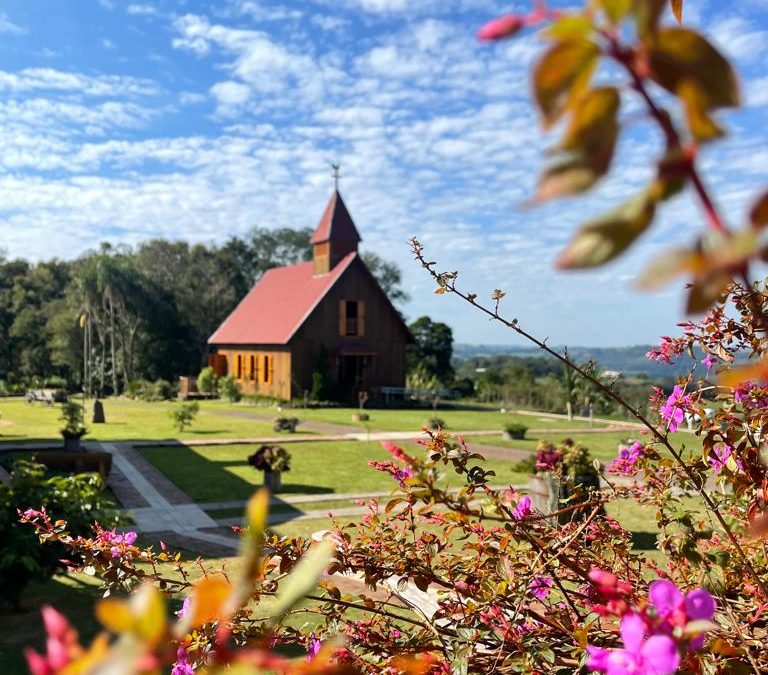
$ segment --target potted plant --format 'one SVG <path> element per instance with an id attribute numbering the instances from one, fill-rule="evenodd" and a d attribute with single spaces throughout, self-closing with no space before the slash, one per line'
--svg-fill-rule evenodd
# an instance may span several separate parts
<path id="1" fill-rule="evenodd" d="M 502 437 L 506 440 L 521 440 L 525 438 L 528 427 L 520 423 L 509 423 L 504 426 L 502 433 Z"/>
<path id="2" fill-rule="evenodd" d="M 432 430 L 445 429 L 446 425 L 445 421 L 441 418 L 436 416 L 431 418 L 426 422 L 425 426 Z"/>
<path id="3" fill-rule="evenodd" d="M 600 473 L 595 463 L 590 457 L 589 450 L 584 446 L 566 438 L 558 448 L 562 454 L 559 493 L 560 506 L 579 504 L 589 500 L 591 491 L 600 490 Z M 587 514 L 584 510 L 580 509 L 560 515 L 560 522 L 565 523 L 585 519 Z"/>
<path id="4" fill-rule="evenodd" d="M 264 486 L 269 489 L 271 493 L 277 493 L 281 491 L 282 486 L 281 473 L 290 470 L 290 463 L 291 457 L 289 452 L 283 447 L 276 445 L 262 445 L 256 452 L 249 456 L 248 463 L 256 469 L 264 472 Z"/>
<path id="5" fill-rule="evenodd" d="M 300 421 L 298 418 L 292 417 L 280 417 L 275 420 L 274 427 L 274 431 L 279 432 L 286 431 L 290 433 L 295 433 L 296 428 Z"/>
<path id="6" fill-rule="evenodd" d="M 60 431 L 64 440 L 64 449 L 67 451 L 76 452 L 80 450 L 81 446 L 81 437 L 87 433 L 87 429 L 84 425 L 84 415 L 82 406 L 72 401 L 62 403 L 60 419 L 66 423 Z"/>
<path id="7" fill-rule="evenodd" d="M 562 452 L 551 443 L 542 439 L 538 444 L 535 453 L 525 464 L 525 469 L 532 472 L 529 482 L 529 493 L 533 506 L 542 513 L 550 513 L 557 509 L 560 482 L 559 477 L 560 465 L 562 461 Z"/>

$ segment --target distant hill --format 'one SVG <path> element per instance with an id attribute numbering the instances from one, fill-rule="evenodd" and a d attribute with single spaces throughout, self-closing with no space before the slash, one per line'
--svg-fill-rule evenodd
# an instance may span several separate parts
<path id="1" fill-rule="evenodd" d="M 577 362 L 583 362 L 594 357 L 602 370 L 613 370 L 622 372 L 627 375 L 644 374 L 655 380 L 673 377 L 686 372 L 692 367 L 693 363 L 688 356 L 678 358 L 672 366 L 647 359 L 645 355 L 654 345 L 638 345 L 625 347 L 586 347 L 568 346 L 569 356 Z M 547 357 L 540 349 L 499 345 L 490 345 L 454 344 L 454 358 L 461 360 L 473 357 L 508 355 L 526 357 Z M 563 347 L 552 347 L 562 353 Z"/>

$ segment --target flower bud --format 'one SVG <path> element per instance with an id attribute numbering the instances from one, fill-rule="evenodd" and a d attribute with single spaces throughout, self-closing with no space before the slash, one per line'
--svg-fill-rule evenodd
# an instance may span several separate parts
<path id="1" fill-rule="evenodd" d="M 514 36 L 524 25 L 523 19 L 517 15 L 509 14 L 491 21 L 487 23 L 477 32 L 477 38 L 483 41 L 490 41 L 504 39 Z"/>

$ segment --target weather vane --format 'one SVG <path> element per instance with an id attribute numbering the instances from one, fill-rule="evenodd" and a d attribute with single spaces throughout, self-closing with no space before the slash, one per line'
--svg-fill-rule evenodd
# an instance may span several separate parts
<path id="1" fill-rule="evenodd" d="M 339 182 L 341 177 L 340 170 L 340 163 L 330 163 L 333 170 L 332 175 L 334 179 L 335 189 L 337 192 L 339 188 Z"/>

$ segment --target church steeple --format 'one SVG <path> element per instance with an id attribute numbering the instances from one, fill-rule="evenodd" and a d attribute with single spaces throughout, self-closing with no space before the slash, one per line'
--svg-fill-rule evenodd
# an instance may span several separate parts
<path id="1" fill-rule="evenodd" d="M 361 238 L 342 198 L 336 188 L 331 197 L 320 221 L 310 241 L 313 246 L 314 270 L 316 275 L 327 274 L 347 255 L 352 252 L 356 252 Z"/>

